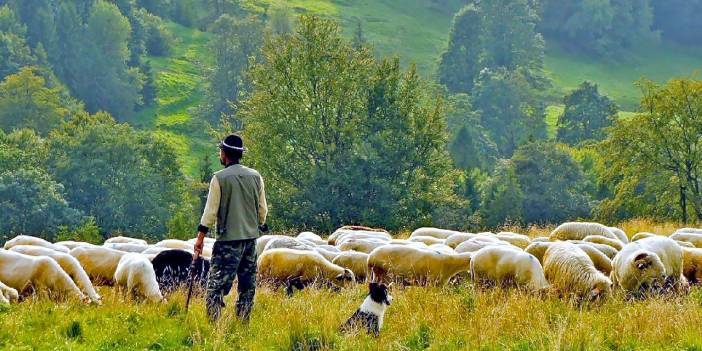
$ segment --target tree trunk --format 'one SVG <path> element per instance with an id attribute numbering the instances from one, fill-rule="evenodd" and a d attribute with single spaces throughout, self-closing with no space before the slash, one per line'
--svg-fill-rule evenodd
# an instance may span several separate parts
<path id="1" fill-rule="evenodd" d="M 687 225 L 688 219 L 687 208 L 687 204 L 686 191 L 684 186 L 680 186 L 680 202 L 679 202 L 682 212 L 682 222 Z"/>

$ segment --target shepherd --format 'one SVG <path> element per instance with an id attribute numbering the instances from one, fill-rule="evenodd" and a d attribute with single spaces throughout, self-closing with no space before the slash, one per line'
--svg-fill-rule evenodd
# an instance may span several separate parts
<path id="1" fill-rule="evenodd" d="M 263 179 L 257 170 L 239 164 L 245 151 L 242 138 L 236 134 L 231 134 L 219 143 L 220 161 L 225 168 L 215 173 L 211 179 L 206 204 L 198 229 L 197 239 L 194 247 L 197 258 L 202 252 L 205 237 L 216 221 L 215 241 L 212 252 L 209 277 L 206 292 L 206 305 L 209 318 L 213 322 L 218 320 L 225 305 L 223 299 L 231 290 L 234 278 L 237 278 L 238 297 L 236 304 L 236 316 L 243 321 L 248 321 L 254 302 L 256 280 L 257 258 L 255 243 L 261 232 L 268 231 L 265 222 L 268 210 L 265 196 Z"/>

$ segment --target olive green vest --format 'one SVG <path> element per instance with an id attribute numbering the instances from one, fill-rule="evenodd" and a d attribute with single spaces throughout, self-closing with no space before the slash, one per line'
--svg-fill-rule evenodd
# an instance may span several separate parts
<path id="1" fill-rule="evenodd" d="M 235 164 L 215 173 L 221 190 L 221 196 L 217 219 L 216 240 L 221 241 L 227 241 L 251 239 L 259 238 L 259 225 L 258 220 L 259 204 L 262 182 L 260 174 L 255 170 L 241 165 Z"/>

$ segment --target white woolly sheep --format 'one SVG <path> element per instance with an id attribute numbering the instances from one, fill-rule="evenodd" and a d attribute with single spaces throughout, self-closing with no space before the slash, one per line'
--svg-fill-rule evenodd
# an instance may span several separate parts
<path id="1" fill-rule="evenodd" d="M 483 248 L 488 246 L 499 245 L 506 245 L 513 246 L 509 243 L 495 238 L 493 240 L 483 237 L 477 237 L 472 239 L 465 241 L 458 245 L 455 249 L 455 253 L 466 253 L 475 252 Z"/>
<path id="2" fill-rule="evenodd" d="M 86 242 L 74 241 L 61 241 L 54 244 L 59 245 L 60 245 L 69 249 L 70 250 L 80 246 L 88 246 L 93 244 L 91 244 Z"/>
<path id="3" fill-rule="evenodd" d="M 18 301 L 19 299 L 19 295 L 17 290 L 8 286 L 1 281 L 0 282 L 0 302 L 7 304 L 14 303 Z"/>
<path id="4" fill-rule="evenodd" d="M 121 257 L 127 253 L 101 246 L 80 246 L 70 251 L 70 255 L 77 259 L 94 284 L 113 284 L 114 275 Z"/>
<path id="5" fill-rule="evenodd" d="M 626 245 L 613 260 L 613 270 L 611 276 L 615 286 L 620 287 L 628 293 L 635 296 L 647 290 L 655 292 L 662 288 L 671 287 L 681 292 L 687 288 L 686 280 L 683 276 L 683 250 L 675 241 L 666 237 L 658 236 L 641 239 Z"/>
<path id="6" fill-rule="evenodd" d="M 532 239 L 531 240 L 532 243 L 537 242 L 549 242 L 551 238 L 542 236 L 541 237 L 537 237 Z"/>
<path id="7" fill-rule="evenodd" d="M 148 244 L 145 240 L 141 239 L 134 238 L 122 236 L 115 236 L 117 237 L 112 237 L 105 240 L 104 244 L 116 243 L 125 244 L 131 244 L 148 245 Z"/>
<path id="8" fill-rule="evenodd" d="M 18 291 L 19 294 L 23 294 L 31 289 L 35 291 L 46 292 L 53 297 L 66 296 L 85 301 L 85 297 L 73 281 L 57 262 L 50 258 L 46 257 L 39 257 L 31 256 L 7 250 L 0 250 L 0 281 L 12 288 Z"/>
<path id="9" fill-rule="evenodd" d="M 696 248 L 696 246 L 689 242 L 681 241 L 679 241 L 675 240 L 675 241 L 680 247 L 685 248 Z"/>
<path id="10" fill-rule="evenodd" d="M 694 284 L 696 285 L 702 282 L 702 249 L 698 248 L 682 248 L 683 252 L 683 274 L 690 284 Z"/>
<path id="11" fill-rule="evenodd" d="M 337 240 L 339 240 L 345 237 L 352 238 L 360 238 L 358 239 L 373 238 L 387 240 L 393 240 L 389 233 L 381 229 L 375 229 L 366 227 L 358 226 L 345 226 L 338 229 L 333 233 L 329 236 L 327 240 L 329 245 L 336 245 L 338 244 Z"/>
<path id="12" fill-rule="evenodd" d="M 132 253 L 142 253 L 147 249 L 151 247 L 147 245 L 136 244 L 130 243 L 106 243 L 102 246 L 117 250 Z"/>
<path id="13" fill-rule="evenodd" d="M 421 242 L 429 246 L 435 244 L 443 244 L 445 243 L 445 239 L 441 239 L 429 236 L 415 236 L 409 238 L 408 241 L 413 242 Z"/>
<path id="14" fill-rule="evenodd" d="M 566 242 L 556 242 L 547 249 L 543 258 L 543 267 L 547 279 L 552 285 L 554 289 L 563 295 L 588 300 L 602 299 L 608 297 L 611 292 L 612 282 L 603 273 L 596 269 L 592 261 L 586 253 L 574 244 Z"/>
<path id="15" fill-rule="evenodd" d="M 452 235 L 445 240 L 445 244 L 455 249 L 457 246 L 463 242 L 473 238 L 477 236 L 476 234 L 468 233 L 458 233 L 453 235 Z"/>
<path id="16" fill-rule="evenodd" d="M 19 235 L 5 243 L 4 248 L 9 249 L 15 246 L 22 245 L 28 245 L 44 247 L 57 251 L 67 253 L 69 252 L 69 249 L 61 245 L 54 244 L 40 238 L 26 235 Z"/>
<path id="17" fill-rule="evenodd" d="M 606 226 L 599 223 L 587 222 L 567 222 L 560 225 L 551 232 L 549 236 L 551 241 L 568 240 L 581 240 L 590 235 L 599 235 L 613 239 L 617 239 L 617 236 Z"/>
<path id="18" fill-rule="evenodd" d="M 431 244 L 433 245 L 429 245 L 428 248 L 434 250 L 450 254 L 452 254 L 456 253 L 454 249 L 444 244 Z"/>
<path id="19" fill-rule="evenodd" d="M 620 241 L 621 240 L 608 238 L 600 235 L 590 235 L 582 239 L 583 242 L 588 242 L 606 245 L 610 246 L 616 249 L 617 250 L 621 250 L 625 244 Z"/>
<path id="20" fill-rule="evenodd" d="M 694 245 L 695 247 L 702 248 L 702 234 L 699 234 L 687 232 L 676 232 L 670 236 L 670 240 L 671 239 L 678 241 L 688 242 Z"/>
<path id="21" fill-rule="evenodd" d="M 342 240 L 337 242 L 337 247 L 342 251 L 348 251 L 352 250 L 366 253 L 370 253 L 372 251 L 376 248 L 389 244 L 389 242 L 381 239 L 376 239 L 368 238 L 364 239 L 350 238 L 345 238 Z"/>
<path id="22" fill-rule="evenodd" d="M 540 263 L 536 257 L 512 246 L 488 246 L 476 252 L 471 259 L 470 270 L 472 279 L 479 284 L 486 285 L 497 283 L 502 286 L 516 285 L 518 287 L 526 287 L 535 292 L 539 292 L 547 289 L 549 285 L 545 277 L 543 269 Z"/>
<path id="23" fill-rule="evenodd" d="M 279 238 L 287 238 L 290 236 L 282 235 L 263 235 L 256 239 L 256 251 L 258 256 L 260 256 L 264 250 L 268 242 L 274 239 Z"/>
<path id="24" fill-rule="evenodd" d="M 344 268 L 351 270 L 354 274 L 357 281 L 363 281 L 367 278 L 368 266 L 367 262 L 369 254 L 355 251 L 345 251 L 340 253 L 333 259 L 332 263 Z"/>
<path id="25" fill-rule="evenodd" d="M 647 232 L 640 232 L 631 237 L 631 242 L 640 240 L 648 237 L 652 237 L 659 236 L 658 234 Z"/>
<path id="26" fill-rule="evenodd" d="M 189 243 L 191 242 L 175 239 L 165 239 L 153 245 L 155 247 L 164 247 L 173 249 L 177 249 L 193 251 L 194 249 L 194 243 Z M 210 258 L 212 254 L 213 246 L 210 241 L 210 243 L 204 243 L 202 253 L 202 257 L 206 258 Z"/>
<path id="27" fill-rule="evenodd" d="M 625 244 L 629 242 L 630 241 L 627 235 L 622 229 L 615 227 L 608 227 L 613 234 L 623 243 Z"/>
<path id="28" fill-rule="evenodd" d="M 611 274 L 612 266 L 611 260 L 603 253 L 588 243 L 583 242 L 573 243 L 584 252 L 585 252 L 592 261 L 596 269 L 607 275 Z M 525 250 L 525 252 L 532 254 L 543 264 L 543 257 L 546 251 L 554 242 L 532 242 Z"/>
<path id="29" fill-rule="evenodd" d="M 293 237 L 282 236 L 268 241 L 263 250 L 264 252 L 267 250 L 281 248 L 285 248 L 301 250 L 314 250 L 314 246 L 303 242 Z"/>
<path id="30" fill-rule="evenodd" d="M 496 238 L 509 243 L 513 245 L 522 249 L 526 248 L 531 242 L 530 238 L 526 235 L 509 232 L 500 232 L 495 235 Z"/>
<path id="31" fill-rule="evenodd" d="M 586 244 L 593 247 L 597 249 L 604 254 L 611 260 L 617 255 L 619 251 L 616 249 L 608 245 L 590 242 L 587 242 L 579 240 L 569 240 L 566 242 L 569 242 L 577 245 Z"/>
<path id="32" fill-rule="evenodd" d="M 133 296 L 144 297 L 152 302 L 160 302 L 164 301 L 162 294 L 159 287 L 154 269 L 151 262 L 144 256 L 138 253 L 127 253 L 121 257 L 115 272 L 114 279 L 116 286 L 120 289 L 124 289 Z"/>
<path id="33" fill-rule="evenodd" d="M 9 250 L 31 256 L 48 257 L 56 261 L 69 276 L 84 294 L 88 297 L 91 302 L 100 303 L 101 298 L 96 291 L 87 274 L 77 259 L 70 255 L 65 253 L 55 251 L 44 247 L 25 245 L 20 245 L 12 247 L 12 248 Z"/>
<path id="34" fill-rule="evenodd" d="M 428 285 L 444 285 L 453 277 L 458 274 L 469 270 L 471 257 L 470 253 L 458 254 L 448 254 L 429 249 L 422 249 L 411 246 L 397 245 L 385 245 L 374 250 L 369 254 L 368 261 L 369 274 L 374 274 L 381 282 L 385 279 L 397 279 L 409 284 Z"/>
<path id="35" fill-rule="evenodd" d="M 150 246 L 145 250 L 140 253 L 143 255 L 156 255 L 162 252 L 172 250 L 176 250 L 171 248 L 163 247 L 158 247 Z M 187 250 L 187 249 L 183 251 L 186 251 L 192 254 L 195 252 L 192 250 Z M 176 249 L 179 250 L 184 250 L 182 249 Z"/>
<path id="36" fill-rule="evenodd" d="M 282 248 L 265 250 L 259 258 L 257 264 L 258 268 L 258 272 L 262 279 L 270 282 L 277 286 L 284 285 L 288 294 L 292 294 L 294 288 L 303 289 L 306 285 L 317 282 L 322 283 L 330 283 L 338 287 L 342 287 L 355 279 L 353 272 L 330 262 L 317 252 Z"/>
<path id="37" fill-rule="evenodd" d="M 680 228 L 675 231 L 674 234 L 681 233 L 689 233 L 698 234 L 702 234 L 702 229 L 696 228 Z"/>
<path id="38" fill-rule="evenodd" d="M 411 233 L 410 238 L 417 237 L 417 236 L 422 237 L 432 237 L 444 240 L 453 235 L 458 234 L 463 234 L 460 232 L 451 230 L 435 228 L 431 227 L 423 227 L 415 230 Z"/>
<path id="39" fill-rule="evenodd" d="M 296 238 L 299 240 L 303 240 L 311 242 L 315 244 L 316 245 L 322 245 L 327 244 L 327 241 L 323 239 L 318 235 L 312 232 L 302 232 L 298 234 Z"/>

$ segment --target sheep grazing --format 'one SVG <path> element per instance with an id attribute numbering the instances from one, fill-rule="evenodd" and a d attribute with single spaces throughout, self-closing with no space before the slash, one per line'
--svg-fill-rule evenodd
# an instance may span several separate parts
<path id="1" fill-rule="evenodd" d="M 367 262 L 369 254 L 355 251 L 345 251 L 340 253 L 333 259 L 332 263 L 344 268 L 351 270 L 354 274 L 357 281 L 363 281 L 367 278 L 368 266 Z"/>
<path id="2" fill-rule="evenodd" d="M 456 253 L 454 249 L 444 244 L 433 244 L 428 246 L 428 248 L 434 250 L 445 253 L 452 254 Z"/>
<path id="3" fill-rule="evenodd" d="M 522 249 L 526 248 L 531 242 L 528 236 L 520 234 L 509 232 L 500 232 L 495 235 L 496 238 L 509 243 L 513 245 Z"/>
<path id="4" fill-rule="evenodd" d="M 87 299 L 66 272 L 61 268 L 57 262 L 47 257 L 39 257 L 31 256 L 7 250 L 0 250 L 0 281 L 12 288 L 16 290 L 21 294 L 25 294 L 32 290 L 36 292 L 46 292 L 52 297 L 60 297 L 67 296 L 84 301 Z"/>
<path id="5" fill-rule="evenodd" d="M 27 245 L 43 247 L 51 249 L 55 251 L 67 253 L 69 252 L 69 249 L 61 245 L 53 244 L 43 239 L 31 236 L 23 235 L 19 235 L 5 243 L 4 248 L 9 250 L 11 248 L 15 246 L 22 245 Z"/>
<path id="6" fill-rule="evenodd" d="M 390 278 L 400 280 L 408 284 L 431 285 L 444 285 L 453 277 L 462 272 L 467 272 L 470 268 L 471 255 L 467 253 L 461 254 L 448 254 L 429 249 L 424 249 L 402 245 L 386 245 L 373 250 L 368 256 L 368 268 L 370 274 L 375 274 L 380 281 Z"/>
<path id="7" fill-rule="evenodd" d="M 143 297 L 152 302 L 163 302 L 164 300 L 158 285 L 154 268 L 149 260 L 139 253 L 125 253 L 120 259 L 114 275 L 114 280 L 116 285 L 120 290 L 124 289 L 133 296 Z"/>
<path id="8" fill-rule="evenodd" d="M 263 250 L 264 252 L 267 250 L 279 248 L 286 248 L 300 250 L 313 250 L 315 246 L 303 242 L 293 237 L 283 236 L 278 238 L 273 238 L 267 242 Z"/>
<path id="9" fill-rule="evenodd" d="M 598 235 L 590 235 L 586 237 L 581 241 L 606 245 L 610 246 L 616 249 L 616 250 L 620 250 L 623 248 L 624 244 L 620 241 L 617 239 L 613 239 Z"/>
<path id="10" fill-rule="evenodd" d="M 134 238 L 122 236 L 115 236 L 117 237 L 112 237 L 105 240 L 104 244 L 118 243 L 121 244 L 133 244 L 144 245 L 148 245 L 148 244 L 145 240 L 141 239 Z"/>
<path id="11" fill-rule="evenodd" d="M 629 241 L 629 239 L 627 235 L 622 229 L 615 227 L 608 227 L 613 234 L 624 244 L 628 243 Z"/>
<path id="12" fill-rule="evenodd" d="M 268 242 L 274 239 L 281 238 L 290 238 L 289 236 L 283 235 L 264 235 L 256 239 L 256 248 L 257 256 L 260 256 L 263 252 Z"/>
<path id="13" fill-rule="evenodd" d="M 613 260 L 613 270 L 611 276 L 615 286 L 621 287 L 625 291 L 632 296 L 639 296 L 643 293 L 664 291 L 670 288 L 679 291 L 684 291 L 688 288 L 686 280 L 683 276 L 683 249 L 671 239 L 666 237 L 649 237 L 627 244 Z"/>
<path id="14" fill-rule="evenodd" d="M 360 252 L 369 253 L 378 247 L 380 247 L 388 244 L 390 242 L 385 240 L 379 239 L 368 238 L 364 239 L 358 238 L 344 238 L 337 242 L 337 247 L 342 251 L 351 251 L 351 250 Z"/>
<path id="15" fill-rule="evenodd" d="M 588 242 L 577 240 L 569 240 L 568 242 L 578 245 L 586 244 L 595 248 L 604 254 L 611 260 L 618 254 L 619 250 L 616 249 L 608 245 L 590 242 Z"/>
<path id="16" fill-rule="evenodd" d="M 675 241 L 680 247 L 685 248 L 696 248 L 696 246 L 689 242 L 681 241 L 677 241 L 677 240 Z"/>
<path id="17" fill-rule="evenodd" d="M 535 292 L 540 292 L 546 290 L 549 286 L 540 263 L 536 257 L 516 248 L 509 246 L 490 246 L 477 251 L 473 256 L 470 265 L 471 278 L 480 285 L 488 285 L 496 283 L 502 286 L 516 285 L 518 287 L 526 287 Z"/>
<path id="18" fill-rule="evenodd" d="M 91 244 L 86 242 L 74 241 L 61 241 L 54 244 L 59 245 L 60 245 L 69 249 L 70 250 L 80 246 L 89 246 L 93 244 Z"/>
<path id="19" fill-rule="evenodd" d="M 156 254 L 151 261 L 160 290 L 165 293 L 169 293 L 186 284 L 192 273 L 195 280 L 198 284 L 199 288 L 203 288 L 206 286 L 210 265 L 209 261 L 200 257 L 193 264 L 193 254 L 188 251 L 177 249 L 169 249 Z M 193 266 L 195 270 L 191 272 Z"/>
<path id="20" fill-rule="evenodd" d="M 682 248 L 683 252 L 683 274 L 690 284 L 698 285 L 702 281 L 702 249 L 696 248 Z"/>
<path id="21" fill-rule="evenodd" d="M 80 263 L 94 284 L 113 284 L 114 275 L 121 257 L 128 253 L 100 246 L 80 246 L 70 251 L 70 255 L 76 258 Z"/>
<path id="22" fill-rule="evenodd" d="M 466 233 L 459 233 L 452 235 L 445 240 L 445 244 L 455 249 L 461 243 L 473 238 L 477 236 L 476 234 Z"/>
<path id="23" fill-rule="evenodd" d="M 8 286 L 2 282 L 0 280 L 0 303 L 8 304 L 17 302 L 19 299 L 19 295 L 17 290 Z"/>
<path id="24" fill-rule="evenodd" d="M 669 238 L 677 241 L 688 242 L 695 246 L 695 247 L 702 248 L 702 234 L 687 232 L 681 232 L 677 231 L 669 237 Z"/>
<path id="25" fill-rule="evenodd" d="M 323 239 L 318 235 L 312 232 L 302 232 L 298 234 L 296 238 L 300 240 L 306 241 L 314 244 L 315 245 L 322 245 L 327 244 L 327 241 Z"/>
<path id="26" fill-rule="evenodd" d="M 586 237 L 592 235 L 600 235 L 609 238 L 618 240 L 617 236 L 607 227 L 599 223 L 585 222 L 567 222 L 560 225 L 550 233 L 549 237 L 551 241 L 582 240 Z"/>
<path id="27" fill-rule="evenodd" d="M 445 243 L 445 239 L 441 239 L 429 236 L 416 236 L 408 238 L 408 241 L 413 242 L 421 242 L 429 246 L 431 245 L 438 244 L 443 244 Z"/>
<path id="28" fill-rule="evenodd" d="M 640 232 L 636 234 L 631 238 L 631 242 L 640 240 L 648 237 L 651 237 L 660 236 L 657 234 L 646 232 Z"/>
<path id="29" fill-rule="evenodd" d="M 388 241 L 393 239 L 385 230 L 379 229 L 375 229 L 366 227 L 358 226 L 345 226 L 338 229 L 333 233 L 329 236 L 327 240 L 329 245 L 337 245 L 339 240 L 346 238 L 366 239 L 369 238 L 379 239 Z"/>
<path id="30" fill-rule="evenodd" d="M 121 251 L 133 253 L 141 253 L 150 247 L 147 245 L 128 243 L 106 243 L 102 246 Z"/>
<path id="31" fill-rule="evenodd" d="M 702 229 L 696 228 L 680 228 L 674 232 L 674 234 L 681 233 L 689 233 L 698 234 L 702 234 Z"/>
<path id="32" fill-rule="evenodd" d="M 551 238 L 542 236 L 541 237 L 537 237 L 532 239 L 531 240 L 532 243 L 537 242 L 549 242 Z"/>
<path id="33" fill-rule="evenodd" d="M 551 283 L 553 288 L 564 296 L 570 296 L 580 300 L 596 300 L 605 298 L 609 296 L 611 292 L 612 283 L 610 279 L 601 272 L 597 270 L 589 256 L 574 244 L 566 242 L 556 242 L 549 246 L 544 254 L 543 261 L 543 266 L 546 278 Z"/>
<path id="34" fill-rule="evenodd" d="M 58 263 L 61 267 L 70 277 L 83 293 L 89 298 L 91 302 L 99 304 L 101 298 L 96 291 L 91 282 L 87 274 L 77 259 L 70 255 L 65 253 L 55 251 L 44 247 L 24 245 L 20 245 L 12 247 L 12 248 L 9 250 L 30 256 L 49 257 Z"/>
<path id="35" fill-rule="evenodd" d="M 456 253 L 466 253 L 475 252 L 483 248 L 489 246 L 500 245 L 504 245 L 513 246 L 509 243 L 501 240 L 494 237 L 476 237 L 463 242 L 456 247 L 455 250 Z"/>
<path id="36" fill-rule="evenodd" d="M 417 237 L 417 236 L 422 237 L 433 237 L 439 239 L 444 240 L 453 235 L 458 234 L 462 234 L 461 232 L 450 230 L 436 228 L 430 227 L 423 227 L 415 230 L 411 233 L 410 238 Z"/>
<path id="37" fill-rule="evenodd" d="M 289 296 L 293 293 L 293 287 L 301 289 L 310 284 L 315 282 L 326 283 L 330 283 L 337 287 L 343 287 L 356 279 L 353 272 L 330 262 L 317 252 L 282 248 L 265 250 L 259 258 L 257 264 L 258 268 L 258 272 L 262 279 L 272 283 L 276 286 L 284 285 Z"/>
<path id="38" fill-rule="evenodd" d="M 592 261 L 596 269 L 607 275 L 611 274 L 612 266 L 611 260 L 603 253 L 588 243 L 582 242 L 575 243 L 575 245 L 584 252 L 585 252 Z M 532 242 L 524 251 L 533 255 L 543 264 L 543 257 L 546 251 L 554 242 Z"/>

